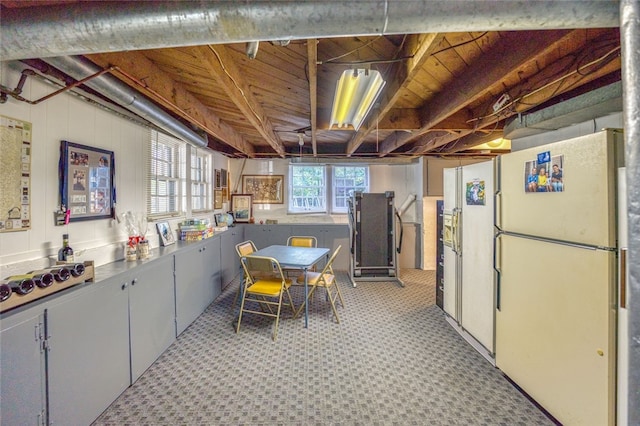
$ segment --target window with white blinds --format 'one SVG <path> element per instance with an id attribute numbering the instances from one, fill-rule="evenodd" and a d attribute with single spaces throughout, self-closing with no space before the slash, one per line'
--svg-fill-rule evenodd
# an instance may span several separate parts
<path id="1" fill-rule="evenodd" d="M 211 171 L 212 156 L 203 150 L 199 150 L 195 147 L 191 147 L 190 177 L 191 179 L 191 211 L 206 211 L 212 209 L 212 169 Z"/>
<path id="2" fill-rule="evenodd" d="M 186 181 L 185 183 L 186 173 L 185 161 L 186 155 L 186 143 L 180 140 L 151 129 L 148 156 L 147 212 L 149 216 L 177 216 L 186 211 L 185 198 Z"/>

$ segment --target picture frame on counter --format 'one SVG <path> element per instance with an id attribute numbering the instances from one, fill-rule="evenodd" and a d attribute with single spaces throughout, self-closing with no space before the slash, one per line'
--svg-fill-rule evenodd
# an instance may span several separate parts
<path id="1" fill-rule="evenodd" d="M 233 216 L 234 221 L 240 223 L 249 223 L 250 219 L 252 216 L 252 194 L 231 194 L 231 209 Z"/>
<path id="2" fill-rule="evenodd" d="M 167 246 L 175 243 L 175 237 L 170 225 L 166 220 L 161 222 L 156 222 L 156 226 L 160 239 L 161 246 Z"/>

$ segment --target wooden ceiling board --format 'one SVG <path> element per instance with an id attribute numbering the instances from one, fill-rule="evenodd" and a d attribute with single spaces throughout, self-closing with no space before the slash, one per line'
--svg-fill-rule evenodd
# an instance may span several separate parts
<path id="1" fill-rule="evenodd" d="M 465 138 L 474 128 L 499 131 L 505 117 L 537 106 L 560 101 L 563 94 L 577 90 L 582 86 L 596 88 L 618 78 L 621 69 L 619 28 L 564 31 L 561 38 L 550 37 L 560 31 L 503 31 L 337 37 L 314 40 L 315 52 L 308 49 L 307 40 L 293 40 L 285 47 L 261 40 L 255 60 L 247 57 L 245 43 L 152 49 L 114 53 L 131 56 L 130 62 L 119 58 L 123 70 L 148 85 L 148 90 L 115 72 L 117 78 L 153 99 L 170 114 L 185 119 L 185 111 L 192 111 L 195 127 L 203 120 L 214 126 L 211 146 L 235 156 L 238 151 L 248 152 L 239 145 L 248 143 L 264 158 L 277 157 L 279 147 L 290 153 L 298 153 L 296 130 L 310 128 L 305 133 L 304 155 L 311 155 L 311 137 L 313 131 L 319 154 L 350 156 L 429 154 L 464 148 Z M 386 81 L 385 92 L 359 132 L 322 130 L 328 122 L 337 81 L 342 72 L 355 67 L 380 70 Z M 67 2 L 63 0 L 39 2 L 3 1 L 2 7 L 36 7 Z M 494 114 L 493 103 L 506 92 L 513 102 L 504 110 Z M 88 55 L 102 67 L 109 66 L 108 54 Z M 311 71 L 308 56 L 314 52 L 318 62 Z M 542 52 L 538 45 L 549 39 Z M 387 127 L 374 129 L 376 123 Z"/>

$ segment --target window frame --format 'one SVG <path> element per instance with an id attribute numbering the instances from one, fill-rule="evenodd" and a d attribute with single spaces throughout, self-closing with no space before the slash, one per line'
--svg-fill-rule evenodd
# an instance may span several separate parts
<path id="1" fill-rule="evenodd" d="M 289 167 L 289 174 L 288 195 L 287 210 L 288 214 L 308 214 L 327 213 L 327 194 L 328 190 L 327 179 L 328 173 L 325 165 L 291 164 L 290 162 Z M 314 195 L 296 195 L 295 193 L 298 189 L 311 188 L 315 188 L 310 185 L 294 185 L 298 177 L 296 174 L 296 169 L 309 168 L 318 170 L 322 170 L 322 177 L 323 184 L 320 189 L 320 194 Z M 294 206 L 295 199 L 306 198 L 310 199 L 317 198 L 321 198 L 323 202 L 323 205 L 317 208 L 301 206 L 303 207 Z"/>
<path id="2" fill-rule="evenodd" d="M 320 164 L 299 164 L 289 163 L 289 174 L 287 210 L 287 214 L 315 214 L 319 213 L 330 214 L 348 214 L 348 207 L 346 203 L 344 207 L 337 207 L 336 198 L 339 191 L 336 185 L 336 181 L 341 178 L 336 178 L 336 171 L 341 168 L 346 168 L 351 169 L 362 168 L 366 170 L 366 185 L 356 188 L 364 192 L 368 192 L 370 187 L 370 164 L 361 165 L 335 164 L 336 165 Z M 294 192 L 296 188 L 294 176 L 295 167 L 300 168 L 315 168 L 323 170 L 324 187 L 321 192 L 324 203 L 324 208 L 317 209 L 294 206 L 295 200 L 298 196 L 294 196 Z"/>
<path id="3" fill-rule="evenodd" d="M 191 212 L 198 213 L 213 212 L 213 200 L 212 163 L 213 161 L 211 153 L 205 151 L 194 147 L 190 147 L 190 156 L 188 182 L 190 189 L 190 196 L 188 205 Z M 194 168 L 193 159 L 201 160 L 201 164 Z M 200 188 L 200 194 L 194 194 L 194 184 Z M 194 178 L 194 169 L 200 173 L 200 179 Z M 200 200 L 200 204 L 201 208 L 195 208 L 196 202 L 196 198 Z"/>
<path id="4" fill-rule="evenodd" d="M 370 182 L 370 170 L 368 165 L 355 165 L 337 164 L 330 166 L 331 174 L 331 208 L 330 210 L 332 214 L 344 214 L 348 213 L 348 205 L 346 201 L 349 197 L 345 195 L 339 194 L 338 186 L 337 182 L 341 179 L 345 180 L 348 179 L 356 179 L 356 177 L 338 177 L 337 174 L 338 169 L 352 170 L 359 169 L 365 169 L 365 185 L 343 185 L 339 188 L 348 188 L 355 191 L 369 192 Z M 345 199 L 344 207 L 337 206 L 338 197 Z"/>

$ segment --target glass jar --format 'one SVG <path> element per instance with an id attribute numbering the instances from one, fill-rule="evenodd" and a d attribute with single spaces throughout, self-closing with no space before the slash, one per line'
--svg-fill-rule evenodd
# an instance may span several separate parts
<path id="1" fill-rule="evenodd" d="M 135 244 L 127 244 L 125 247 L 125 260 L 128 261 L 136 261 L 137 259 L 137 245 Z"/>
<path id="2" fill-rule="evenodd" d="M 149 244 L 148 240 L 142 240 L 138 242 L 137 247 L 137 255 L 138 259 L 145 259 L 149 258 L 150 252 Z"/>

